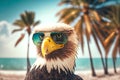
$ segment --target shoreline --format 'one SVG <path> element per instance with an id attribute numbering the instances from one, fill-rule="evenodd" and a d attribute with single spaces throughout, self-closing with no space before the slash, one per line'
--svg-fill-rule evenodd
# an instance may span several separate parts
<path id="1" fill-rule="evenodd" d="M 80 76 L 84 79 L 82 80 L 120 80 L 120 68 L 117 68 L 117 72 L 119 73 L 115 74 L 113 70 L 114 69 L 109 69 L 109 75 L 104 75 L 104 71 L 102 70 L 95 70 L 97 75 L 98 76 L 94 77 L 91 75 L 91 70 L 85 71 L 75 71 L 75 74 Z M 24 80 L 26 73 L 26 71 L 21 71 L 7 70 L 0 70 L 0 80 Z"/>

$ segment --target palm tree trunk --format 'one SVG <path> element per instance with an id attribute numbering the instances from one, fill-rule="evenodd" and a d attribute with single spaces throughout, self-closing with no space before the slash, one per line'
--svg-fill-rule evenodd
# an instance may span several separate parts
<path id="1" fill-rule="evenodd" d="M 113 62 L 114 72 L 117 73 L 116 69 L 116 65 L 115 58 L 113 58 Z"/>
<path id="2" fill-rule="evenodd" d="M 108 74 L 108 59 L 106 55 L 105 58 L 105 63 L 106 65 L 105 74 Z"/>
<path id="3" fill-rule="evenodd" d="M 96 41 L 95 39 L 95 41 L 96 43 L 99 51 L 100 52 L 100 56 L 102 63 L 104 71 L 104 74 L 108 74 L 107 69 L 106 71 L 106 66 L 105 65 L 103 56 L 100 48 L 97 42 Z"/>
<path id="4" fill-rule="evenodd" d="M 88 47 L 90 59 L 91 68 L 92 72 L 92 76 L 96 76 L 96 74 L 94 69 L 92 57 L 91 53 L 90 46 L 88 42 L 88 39 L 87 41 Z"/>
<path id="5" fill-rule="evenodd" d="M 104 71 L 104 74 L 107 74 L 106 65 L 105 67 L 104 59 L 102 53 L 100 53 L 100 55 L 103 67 Z"/>
<path id="6" fill-rule="evenodd" d="M 27 74 L 30 70 L 31 66 L 29 58 L 29 41 L 30 35 L 28 35 L 28 40 L 27 53 Z"/>
<path id="7" fill-rule="evenodd" d="M 102 52 L 99 45 L 97 41 L 97 37 L 96 39 L 94 32 L 93 35 L 93 37 L 98 48 L 98 50 L 100 54 L 100 56 L 102 63 L 104 71 L 104 74 L 106 74 L 106 69 L 103 56 L 102 53 Z"/>

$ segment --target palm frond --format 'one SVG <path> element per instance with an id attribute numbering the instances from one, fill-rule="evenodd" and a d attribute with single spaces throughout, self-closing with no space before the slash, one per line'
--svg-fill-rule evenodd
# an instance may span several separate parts
<path id="1" fill-rule="evenodd" d="M 23 40 L 23 39 L 25 35 L 26 34 L 21 34 L 21 35 L 17 41 L 16 40 L 15 47 Z"/>
<path id="2" fill-rule="evenodd" d="M 69 24 L 75 20 L 79 15 L 79 10 L 75 10 L 73 11 L 67 15 L 63 18 L 61 18 L 61 20 L 59 21 L 64 22 L 68 24 Z"/>
<path id="3" fill-rule="evenodd" d="M 27 18 L 26 14 L 22 13 L 24 14 L 21 14 L 21 19 L 24 23 L 26 26 L 26 27 L 29 26 L 27 19 Z"/>
<path id="4" fill-rule="evenodd" d="M 81 2 L 88 2 L 85 0 L 62 0 L 58 5 L 60 6 L 64 4 L 68 4 L 76 6 L 79 6 Z M 88 0 L 88 1 L 89 1 L 90 0 Z"/>
<path id="5" fill-rule="evenodd" d="M 120 24 L 120 5 L 114 5 L 116 6 L 111 6 L 112 8 L 111 15 L 113 16 L 116 23 L 116 24 Z"/>
<path id="6" fill-rule="evenodd" d="M 111 20 L 111 26 L 118 27 L 120 23 L 120 14 L 119 16 L 120 12 L 120 5 L 112 5 L 114 6 L 109 6 L 110 10 L 109 10 L 107 15 L 104 16 Z"/>
<path id="7" fill-rule="evenodd" d="M 41 21 L 37 21 L 33 23 L 33 27 L 37 26 L 40 22 Z"/>
<path id="8" fill-rule="evenodd" d="M 71 3 L 71 0 L 63 0 L 57 5 L 62 6 L 60 5 Z"/>
<path id="9" fill-rule="evenodd" d="M 89 13 L 91 13 L 94 19 L 95 20 L 99 22 L 101 22 L 101 18 L 97 11 L 93 10 Z"/>
<path id="10" fill-rule="evenodd" d="M 26 15 L 27 23 L 30 25 L 32 25 L 34 22 L 35 13 L 31 11 L 29 12 L 26 11 L 25 13 Z"/>
<path id="11" fill-rule="evenodd" d="M 83 18 L 84 16 L 84 20 L 86 28 L 88 39 L 90 39 L 90 36 L 92 32 L 92 27 L 90 17 L 86 14 L 84 14 Z"/>
<path id="12" fill-rule="evenodd" d="M 111 45 L 108 44 L 110 44 L 112 39 L 114 39 L 116 32 L 112 32 L 104 41 L 104 46 L 105 48 Z"/>
<path id="13" fill-rule="evenodd" d="M 64 14 L 68 12 L 69 12 L 70 9 L 73 9 L 71 8 L 65 8 L 56 13 L 56 16 Z"/>
<path id="14" fill-rule="evenodd" d="M 26 26 L 22 20 L 16 20 L 13 24 L 21 28 L 24 28 Z"/>
<path id="15" fill-rule="evenodd" d="M 81 17 L 81 18 L 76 24 L 74 27 L 75 30 L 78 37 L 79 42 L 80 40 L 82 52 L 84 53 L 84 42 L 83 33 L 84 29 L 83 31 L 83 25 L 82 27 L 83 23 L 82 25 L 83 21 L 83 17 Z"/>
<path id="16" fill-rule="evenodd" d="M 80 9 L 70 8 L 66 8 L 57 13 L 57 15 L 61 16 L 60 17 L 58 21 L 64 21 L 62 20 L 66 21 L 70 19 L 69 18 L 79 15 Z"/>
<path id="17" fill-rule="evenodd" d="M 11 32 L 13 33 L 23 30 L 22 28 L 18 29 L 15 29 Z"/>

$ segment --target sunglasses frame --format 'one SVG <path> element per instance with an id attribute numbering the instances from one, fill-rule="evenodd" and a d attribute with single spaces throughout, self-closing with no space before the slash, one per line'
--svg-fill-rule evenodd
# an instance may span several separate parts
<path id="1" fill-rule="evenodd" d="M 66 44 L 68 40 L 67 33 L 64 32 L 37 32 L 33 34 L 32 40 L 33 40 L 33 42 L 35 45 L 40 45 L 45 37 L 49 37 L 50 36 L 56 44 Z M 64 36 L 62 36 L 64 40 L 63 40 L 63 42 L 58 42 L 58 41 L 54 40 L 57 39 L 57 38 L 54 39 L 53 37 L 56 37 L 57 36 L 57 34 L 64 35 Z M 36 38 L 39 38 L 38 42 L 35 42 L 35 40 L 34 40 L 34 35 Z M 36 34 L 39 34 L 37 35 L 38 37 L 35 36 Z M 55 36 L 52 36 L 54 34 Z M 40 37 L 41 37 L 41 40 L 40 40 Z M 42 34 L 40 35 L 40 34 Z M 42 36 L 41 35 L 42 35 Z"/>

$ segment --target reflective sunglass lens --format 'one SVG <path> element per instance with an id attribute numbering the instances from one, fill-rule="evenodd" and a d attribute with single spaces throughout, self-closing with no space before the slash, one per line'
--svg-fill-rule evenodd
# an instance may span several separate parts
<path id="1" fill-rule="evenodd" d="M 52 39 L 58 44 L 63 44 L 67 43 L 67 35 L 63 33 L 59 32 L 52 32 L 51 35 Z"/>
<path id="2" fill-rule="evenodd" d="M 34 33 L 32 39 L 34 44 L 36 45 L 40 45 L 40 44 L 42 41 L 44 37 L 44 33 L 38 32 L 39 33 Z"/>

